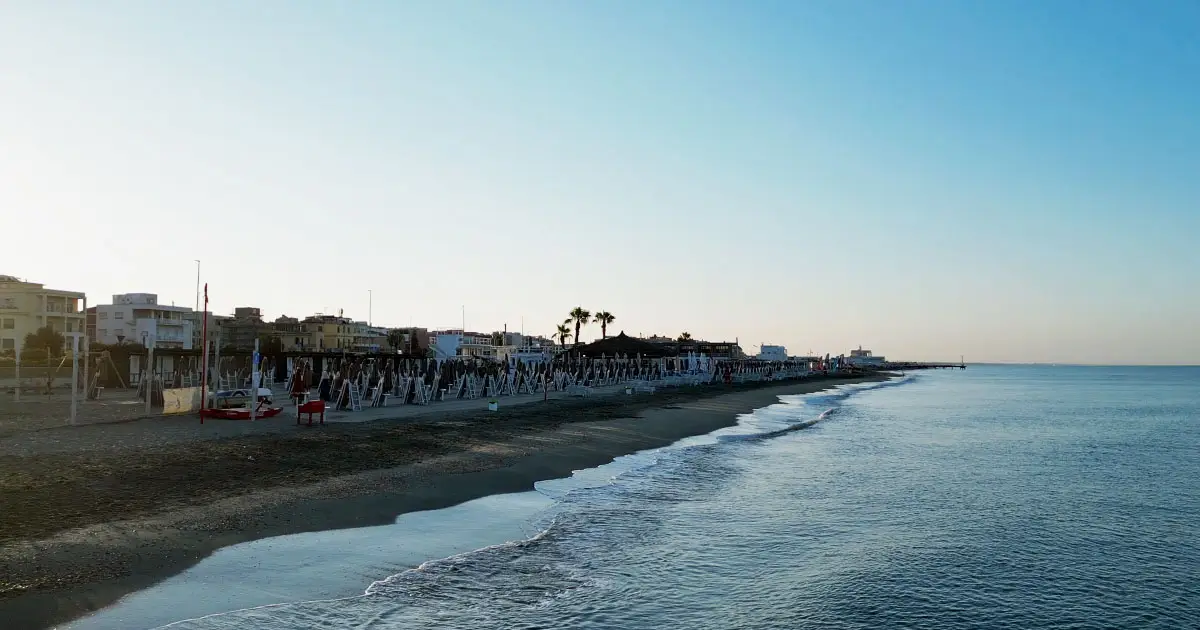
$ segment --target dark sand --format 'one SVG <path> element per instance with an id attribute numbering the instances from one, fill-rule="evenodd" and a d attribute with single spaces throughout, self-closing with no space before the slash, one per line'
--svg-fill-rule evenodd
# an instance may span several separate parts
<path id="1" fill-rule="evenodd" d="M 117 432 L 147 431 L 120 441 L 95 440 L 96 449 L 65 435 L 40 448 L 0 446 L 0 629 L 47 628 L 109 605 L 123 595 L 149 586 L 192 565 L 221 547 L 269 536 L 391 523 L 401 513 L 446 507 L 491 494 L 530 490 L 536 481 L 569 476 L 572 471 L 604 464 L 623 454 L 667 445 L 683 437 L 703 434 L 734 423 L 738 414 L 774 403 L 779 395 L 807 393 L 854 380 L 830 378 L 787 383 L 687 388 L 646 395 L 551 401 L 510 408 L 497 413 L 471 411 L 426 416 L 402 422 L 386 420 L 284 432 L 290 418 L 275 419 L 280 426 L 260 433 L 214 438 L 202 432 L 193 440 L 154 440 L 154 424 L 139 430 L 116 424 Z M 95 426 L 67 428 L 69 432 L 105 429 Z"/>

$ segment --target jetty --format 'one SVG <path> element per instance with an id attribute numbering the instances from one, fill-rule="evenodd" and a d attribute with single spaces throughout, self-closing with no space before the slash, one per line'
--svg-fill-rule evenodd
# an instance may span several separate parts
<path id="1" fill-rule="evenodd" d="M 892 362 L 884 365 L 884 369 L 889 370 L 912 370 L 935 369 L 966 369 L 966 363 L 960 360 L 960 362 Z"/>

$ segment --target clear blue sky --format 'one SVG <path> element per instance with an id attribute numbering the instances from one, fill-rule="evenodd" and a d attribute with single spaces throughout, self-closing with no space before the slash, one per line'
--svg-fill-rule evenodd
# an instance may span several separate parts
<path id="1" fill-rule="evenodd" d="M 365 320 L 370 289 L 378 325 L 458 326 L 464 304 L 468 328 L 546 333 L 576 304 L 616 314 L 615 332 L 675 334 L 787 345 L 791 351 L 843 352 L 860 344 L 895 358 L 1018 361 L 1195 363 L 1200 361 L 1200 8 L 1196 2 L 1015 1 L 645 2 L 17 2 L 0 4 L 0 227 L 0 272 L 86 292 L 93 305 L 118 292 L 155 291 L 163 300 L 192 305 L 198 257 L 217 312 L 255 304 L 272 317 L 338 310 Z"/>

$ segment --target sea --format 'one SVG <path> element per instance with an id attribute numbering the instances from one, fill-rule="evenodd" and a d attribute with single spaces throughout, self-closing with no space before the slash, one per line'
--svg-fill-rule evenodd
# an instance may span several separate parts
<path id="1" fill-rule="evenodd" d="M 538 484 L 534 491 L 488 497 L 443 510 L 403 515 L 393 525 L 279 537 L 226 548 L 185 572 L 72 625 L 78 628 L 266 629 L 537 629 L 576 628 L 859 629 L 892 628 L 983 629 L 1200 628 L 1200 367 L 970 366 L 965 370 L 914 372 L 890 382 L 852 385 L 810 395 L 784 397 L 776 404 L 740 416 L 735 426 Z"/>

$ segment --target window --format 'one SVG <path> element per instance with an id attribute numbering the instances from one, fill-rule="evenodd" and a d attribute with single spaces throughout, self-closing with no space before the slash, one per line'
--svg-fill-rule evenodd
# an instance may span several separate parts
<path id="1" fill-rule="evenodd" d="M 10 318 L 6 318 L 2 320 L 2 328 L 6 330 L 11 330 L 15 329 L 15 319 Z"/>
<path id="2" fill-rule="evenodd" d="M 114 312 L 114 319 L 124 319 L 124 312 L 122 311 L 118 311 Z"/>
<path id="3" fill-rule="evenodd" d="M 107 337 L 108 333 L 107 329 L 100 329 L 99 332 L 99 337 Z"/>
<path id="4" fill-rule="evenodd" d="M 108 318 L 108 313 L 107 311 L 103 311 L 98 313 L 98 318 L 103 320 Z"/>
<path id="5" fill-rule="evenodd" d="M 1 340 L 0 341 L 0 349 L 5 350 L 15 350 L 15 339 L 10 339 L 6 338 Z"/>

